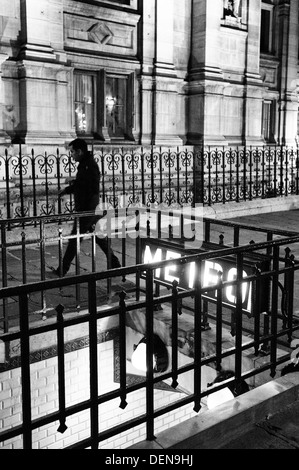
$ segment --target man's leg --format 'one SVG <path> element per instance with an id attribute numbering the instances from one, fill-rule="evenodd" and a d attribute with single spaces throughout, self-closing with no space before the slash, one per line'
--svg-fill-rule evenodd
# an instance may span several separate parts
<path id="1" fill-rule="evenodd" d="M 77 241 L 74 237 L 74 239 L 69 239 L 67 247 L 64 254 L 62 262 L 62 275 L 65 276 L 65 275 L 69 270 L 72 262 L 76 255 L 76 249 Z"/>
<path id="2" fill-rule="evenodd" d="M 77 249 L 77 240 L 76 238 L 72 238 L 68 240 L 68 242 L 67 247 L 64 254 L 62 262 L 62 275 L 65 276 L 65 275 L 69 270 L 72 262 L 76 255 Z M 85 220 L 83 220 L 87 218 L 81 218 L 80 221 L 79 226 L 79 230 L 80 234 L 86 233 L 88 231 L 89 227 L 88 222 L 87 224 Z M 71 235 L 73 236 L 77 234 L 77 228 L 76 221 L 75 221 L 72 228 Z M 60 275 L 60 267 L 59 267 L 55 270 L 58 275 Z M 82 241 L 82 240 L 81 236 L 80 239 L 80 245 Z"/>
<path id="3" fill-rule="evenodd" d="M 121 264 L 119 260 L 115 254 L 110 245 L 110 250 L 109 249 L 108 237 L 101 238 L 96 236 L 96 242 L 98 246 L 99 246 L 106 256 L 108 260 L 108 256 L 109 252 L 110 251 L 111 257 L 111 268 L 117 268 L 121 267 Z"/>

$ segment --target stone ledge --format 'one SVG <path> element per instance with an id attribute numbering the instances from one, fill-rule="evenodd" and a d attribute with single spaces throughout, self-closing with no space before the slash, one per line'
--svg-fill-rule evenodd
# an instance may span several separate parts
<path id="1" fill-rule="evenodd" d="M 299 196 L 282 196 L 280 197 L 261 199 L 257 199 L 250 201 L 243 201 L 238 203 L 234 202 L 229 202 L 225 204 L 218 203 L 211 206 L 203 206 L 203 216 L 208 218 L 225 219 L 265 213 L 277 212 L 281 211 L 294 210 L 299 208 Z"/>
<path id="2" fill-rule="evenodd" d="M 218 449 L 242 434 L 244 434 L 251 429 L 253 425 L 280 411 L 285 407 L 299 400 L 299 373 L 292 373 L 285 376 L 275 379 L 240 396 L 218 406 L 211 410 L 204 410 L 195 417 L 186 421 L 158 434 L 156 441 L 142 441 L 126 449 L 133 449 L 161 450 L 170 449 Z"/>

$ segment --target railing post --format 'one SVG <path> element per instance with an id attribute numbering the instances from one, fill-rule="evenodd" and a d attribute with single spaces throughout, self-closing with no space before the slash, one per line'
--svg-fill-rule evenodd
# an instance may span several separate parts
<path id="1" fill-rule="evenodd" d="M 144 166 L 144 157 L 143 148 L 141 148 L 141 152 L 140 156 L 141 162 L 141 192 L 142 206 L 146 206 L 145 189 L 145 184 L 144 177 L 145 173 Z"/>
<path id="2" fill-rule="evenodd" d="M 211 151 L 209 146 L 208 155 L 208 204 L 209 206 L 212 205 L 212 199 L 211 195 L 212 185 L 211 172 L 212 168 L 211 161 Z"/>
<path id="3" fill-rule="evenodd" d="M 31 401 L 31 385 L 30 362 L 30 347 L 29 324 L 28 298 L 26 294 L 22 294 L 19 298 L 20 333 L 21 359 L 21 371 L 22 393 L 22 407 L 23 449 L 32 449 L 32 424 Z"/>
<path id="4" fill-rule="evenodd" d="M 177 148 L 177 153 L 176 157 L 177 163 L 177 195 L 176 199 L 177 204 L 180 204 L 181 202 L 180 192 L 181 190 L 180 178 L 182 169 L 180 166 L 180 159 L 179 148 Z M 187 174 L 187 170 L 186 168 L 186 172 Z M 187 187 L 186 190 L 187 192 Z"/>
<path id="5" fill-rule="evenodd" d="M 75 259 L 76 263 L 76 274 L 77 276 L 80 272 L 80 246 L 81 242 L 80 229 L 80 217 L 76 216 L 75 220 L 76 228 L 76 255 Z M 76 283 L 76 307 L 78 312 L 80 308 L 80 300 L 81 302 L 80 295 L 80 284 Z"/>
<path id="6" fill-rule="evenodd" d="M 262 170 L 262 198 L 266 197 L 265 196 L 265 150 L 263 147 L 262 152 L 262 164 L 261 162 Z"/>
<path id="7" fill-rule="evenodd" d="M 126 391 L 126 334 L 126 306 L 125 302 L 126 294 L 123 290 L 119 295 L 120 300 L 119 301 L 119 350 L 120 372 L 120 395 L 121 401 L 119 405 L 121 409 L 125 409 L 127 405 L 127 401 L 126 400 L 127 396 Z"/>
<path id="8" fill-rule="evenodd" d="M 22 258 L 22 280 L 23 284 L 26 284 L 27 280 L 27 276 L 26 267 L 27 266 L 26 259 L 26 236 L 25 232 L 22 232 L 21 234 L 22 242 L 21 240 Z"/>
<path id="9" fill-rule="evenodd" d="M 294 272 L 295 260 L 294 255 L 290 255 L 291 250 L 288 248 L 285 249 L 286 256 L 285 254 L 285 266 L 289 269 L 285 274 L 285 282 L 284 287 L 286 298 L 285 306 L 286 308 L 286 322 L 285 322 L 288 329 L 288 342 L 291 343 L 292 339 L 292 334 L 291 330 L 293 322 L 294 293 Z"/>
<path id="10" fill-rule="evenodd" d="M 224 205 L 226 202 L 226 153 L 223 147 L 222 152 L 222 201 Z"/>
<path id="11" fill-rule="evenodd" d="M 236 202 L 239 202 L 240 196 L 240 183 L 239 176 L 240 170 L 239 172 L 240 166 L 240 157 L 238 149 L 236 152 Z M 231 154 L 232 153 L 232 149 L 230 149 Z"/>
<path id="12" fill-rule="evenodd" d="M 271 363 L 270 374 L 273 379 L 276 374 L 276 370 L 277 348 L 277 336 L 278 302 L 278 294 L 279 272 L 278 274 L 279 266 L 279 246 L 275 245 L 273 251 L 273 268 L 274 273 L 272 277 L 272 292 L 271 315 L 271 336 L 272 336 L 270 344 L 271 344 L 270 349 L 270 359 Z"/>
<path id="13" fill-rule="evenodd" d="M 284 195 L 287 196 L 288 196 L 288 191 L 289 173 L 289 159 L 290 151 L 287 146 L 285 150 L 285 171 L 284 188 L 285 188 Z"/>
<path id="14" fill-rule="evenodd" d="M 33 192 L 33 216 L 37 216 L 37 206 L 36 187 L 36 181 L 35 164 L 35 160 L 34 149 L 32 149 L 31 152 L 31 160 L 32 174 Z M 47 188 L 47 183 L 46 185 L 46 190 Z"/>
<path id="15" fill-rule="evenodd" d="M 59 192 L 61 189 L 61 180 L 60 161 L 60 155 L 59 148 L 57 148 L 56 153 L 56 160 L 57 178 L 57 188 Z M 61 197 L 58 197 L 57 203 L 58 207 L 58 214 L 61 214 Z"/>
<path id="16" fill-rule="evenodd" d="M 88 285 L 88 298 L 89 320 L 89 338 L 90 342 L 89 346 L 90 374 L 90 398 L 91 402 L 90 411 L 90 427 L 92 443 L 91 448 L 96 450 L 98 447 L 99 419 L 98 390 L 98 373 L 99 375 L 98 360 L 97 327 L 97 304 L 96 285 L 96 281 L 91 281 Z"/>
<path id="17" fill-rule="evenodd" d="M 247 199 L 247 167 L 246 169 L 247 160 L 246 153 L 243 148 L 242 152 L 243 154 L 243 200 L 246 201 Z"/>
<path id="18" fill-rule="evenodd" d="M 65 362 L 64 339 L 64 327 L 63 323 L 64 321 L 63 314 L 64 308 L 62 305 L 58 305 L 55 309 L 57 313 L 57 337 L 58 375 L 58 388 L 59 410 L 59 426 L 56 432 L 63 433 L 67 430 L 66 421 L 66 411 L 65 388 Z"/>
<path id="19" fill-rule="evenodd" d="M 172 333 L 171 337 L 172 345 L 172 382 L 171 386 L 175 389 L 178 385 L 178 336 L 177 338 L 178 332 L 178 283 L 175 279 L 172 284 Z"/>
<path id="20" fill-rule="evenodd" d="M 216 369 L 218 372 L 221 370 L 222 354 L 222 307 L 223 295 L 223 291 L 222 272 L 219 271 L 217 274 L 218 279 L 217 286 L 217 293 L 216 316 Z"/>
<path id="21" fill-rule="evenodd" d="M 262 314 L 261 309 L 261 269 L 259 265 L 255 265 L 255 272 L 256 278 L 252 286 L 254 293 L 253 311 L 254 313 L 254 346 L 255 356 L 258 356 L 260 347 L 259 341 L 260 335 L 260 315 Z"/>
<path id="22" fill-rule="evenodd" d="M 294 194 L 298 195 L 299 193 L 299 148 L 297 145 L 296 152 L 296 193 Z"/>
<path id="23" fill-rule="evenodd" d="M 274 170 L 273 183 L 274 196 L 278 195 L 277 194 L 277 154 L 276 149 L 275 147 L 274 154 Z"/>
<path id="24" fill-rule="evenodd" d="M 41 272 L 41 280 L 45 280 L 45 237 L 44 222 L 41 218 L 40 223 L 40 252 Z M 42 320 L 46 320 L 46 299 L 45 292 L 41 290 L 41 295 L 42 315 Z"/>
<path id="25" fill-rule="evenodd" d="M 249 199 L 251 202 L 252 198 L 252 194 L 253 176 L 253 165 L 252 154 L 252 150 L 250 146 L 250 149 L 248 153 L 249 155 Z M 247 154 L 247 149 L 246 152 Z"/>
<path id="26" fill-rule="evenodd" d="M 126 179 L 125 156 L 123 148 L 122 147 L 121 154 L 121 158 L 122 178 L 122 195 L 126 195 Z M 134 203 L 135 201 L 135 181 L 134 160 L 134 156 L 131 150 L 131 154 L 129 158 L 129 166 L 131 162 L 132 174 L 132 176 L 130 180 L 132 187 L 132 198 Z M 118 209 L 120 205 L 118 200 L 118 204 L 114 207 Z"/>
<path id="27" fill-rule="evenodd" d="M 204 157 L 205 153 L 203 147 L 198 149 L 194 149 L 193 154 L 193 163 L 192 161 L 193 167 L 193 200 L 192 205 L 194 208 L 198 202 L 204 204 Z"/>
<path id="28" fill-rule="evenodd" d="M 236 323 L 235 352 L 235 386 L 236 394 L 239 394 L 241 385 L 242 365 L 242 289 L 243 267 L 243 253 L 239 252 L 237 255 L 237 274 L 236 281 L 237 279 L 236 290 L 236 314 L 235 319 Z"/>
<path id="29" fill-rule="evenodd" d="M 11 214 L 11 208 L 10 193 L 10 189 L 9 185 L 10 183 L 9 164 L 9 158 L 7 149 L 5 149 L 5 174 L 6 194 L 6 218 L 9 219 L 12 217 Z M 10 229 L 10 225 L 9 224 L 8 229 Z"/>
<path id="30" fill-rule="evenodd" d="M 195 281 L 194 316 L 194 407 L 194 411 L 198 413 L 201 408 L 201 374 L 202 340 L 201 336 L 202 324 L 202 283 L 201 278 L 202 268 L 202 264 L 201 260 L 196 261 L 196 271 L 198 274 L 196 277 Z"/>
<path id="31" fill-rule="evenodd" d="M 147 440 L 155 440 L 154 431 L 154 392 L 153 369 L 153 339 L 154 317 L 154 306 L 153 297 L 154 299 L 153 285 L 154 281 L 153 276 L 153 270 L 147 267 L 146 272 L 146 364 L 147 368 L 146 373 L 146 412 L 147 416 L 146 429 Z"/>

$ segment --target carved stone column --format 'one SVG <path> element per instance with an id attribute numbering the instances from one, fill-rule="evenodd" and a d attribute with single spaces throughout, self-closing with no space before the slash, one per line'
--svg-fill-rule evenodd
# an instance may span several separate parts
<path id="1" fill-rule="evenodd" d="M 223 0 L 217 0 L 212 2 L 208 0 L 196 0 L 193 2 L 192 35 L 192 49 L 190 57 L 189 98 L 189 117 L 188 140 L 189 144 L 199 145 L 206 143 L 211 144 L 224 145 L 225 141 L 221 126 L 222 100 L 223 90 L 225 85 L 221 68 L 220 25 L 221 19 L 223 15 Z"/>
<path id="2" fill-rule="evenodd" d="M 295 145 L 297 134 L 297 123 L 298 107 L 297 86 L 298 54 L 298 5 L 296 0 L 290 0 L 286 1 L 281 1 L 279 5 L 279 30 L 281 34 L 279 44 L 280 44 L 279 55 L 281 62 L 280 87 L 279 114 L 279 138 L 281 144 L 286 145 Z"/>
<path id="3" fill-rule="evenodd" d="M 262 110 L 263 84 L 260 72 L 260 42 L 256 39 L 260 29 L 261 15 L 261 4 L 260 0 L 252 0 L 249 5 L 247 14 L 248 22 L 248 35 L 245 52 L 245 65 L 244 88 L 243 114 L 244 116 L 242 134 L 244 145 L 263 145 L 263 138 L 261 134 Z"/>
<path id="4" fill-rule="evenodd" d="M 178 136 L 177 113 L 180 102 L 179 94 L 181 82 L 177 77 L 174 62 L 174 49 L 175 45 L 174 28 L 175 19 L 174 4 L 174 0 L 148 0 L 144 2 L 143 21 L 143 47 L 142 70 L 140 78 L 141 102 L 141 141 L 143 145 L 153 144 L 154 145 L 182 145 L 182 139 Z"/>
<path id="5" fill-rule="evenodd" d="M 155 66 L 156 70 L 159 70 L 159 73 L 163 72 L 165 74 L 173 73 L 174 69 L 173 60 L 173 49 L 174 33 L 173 29 L 174 13 L 174 7 L 173 0 L 157 0 L 156 4 L 157 6 L 156 19 L 156 41 L 155 45 L 156 49 Z"/>
<path id="6" fill-rule="evenodd" d="M 7 60 L 8 56 L 7 54 L 0 53 L 0 143 L 8 143 L 12 140 L 10 138 L 4 129 L 3 117 L 3 113 L 5 104 L 4 89 L 2 78 L 2 64 Z"/>
<path id="7" fill-rule="evenodd" d="M 49 60 L 53 60 L 56 58 L 52 46 L 51 48 L 49 18 L 49 5 L 47 0 L 40 0 L 37 2 L 34 0 L 21 0 L 20 6 L 21 16 L 21 32 L 20 36 L 22 43 L 21 49 L 19 55 L 19 59 L 41 59 L 45 61 Z"/>

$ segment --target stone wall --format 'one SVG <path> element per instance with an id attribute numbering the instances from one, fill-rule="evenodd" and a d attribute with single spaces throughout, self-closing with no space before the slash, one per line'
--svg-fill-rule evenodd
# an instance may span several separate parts
<path id="1" fill-rule="evenodd" d="M 59 410 L 58 393 L 58 372 L 57 359 L 55 351 L 55 346 L 32 351 L 31 376 L 31 392 L 32 420 L 37 419 Z M 78 337 L 66 345 L 65 364 L 66 406 L 71 406 L 89 399 L 89 348 L 85 346 L 88 338 Z M 22 403 L 21 370 L 18 364 L 19 358 L 16 354 L 11 360 L 10 364 L 0 364 L 0 406 L 1 410 L 0 425 L 1 432 L 22 424 Z M 66 419 L 67 430 L 62 434 L 58 432 L 59 422 L 55 421 L 33 431 L 33 449 L 62 449 L 90 437 L 90 411 L 86 410 L 75 414 Z M 120 407 L 120 398 L 114 399 L 99 406 L 99 413 L 100 431 L 104 431 L 146 412 L 145 405 L 145 390 L 140 390 L 127 395 L 128 405 L 124 411 Z M 99 394 L 104 394 L 119 388 L 117 369 L 117 360 L 114 340 L 109 340 L 98 345 L 99 380 Z M 146 423 L 103 441 L 99 446 L 100 449 L 123 449 L 146 438 Z M 160 432 L 193 416 L 192 403 L 172 412 L 164 415 L 156 420 L 156 430 Z M 174 395 L 176 399 L 182 398 L 184 394 L 173 391 L 169 388 L 163 390 L 155 389 L 155 407 L 163 407 L 172 403 Z M 0 444 L 0 449 L 23 449 L 22 437 L 17 436 Z"/>

